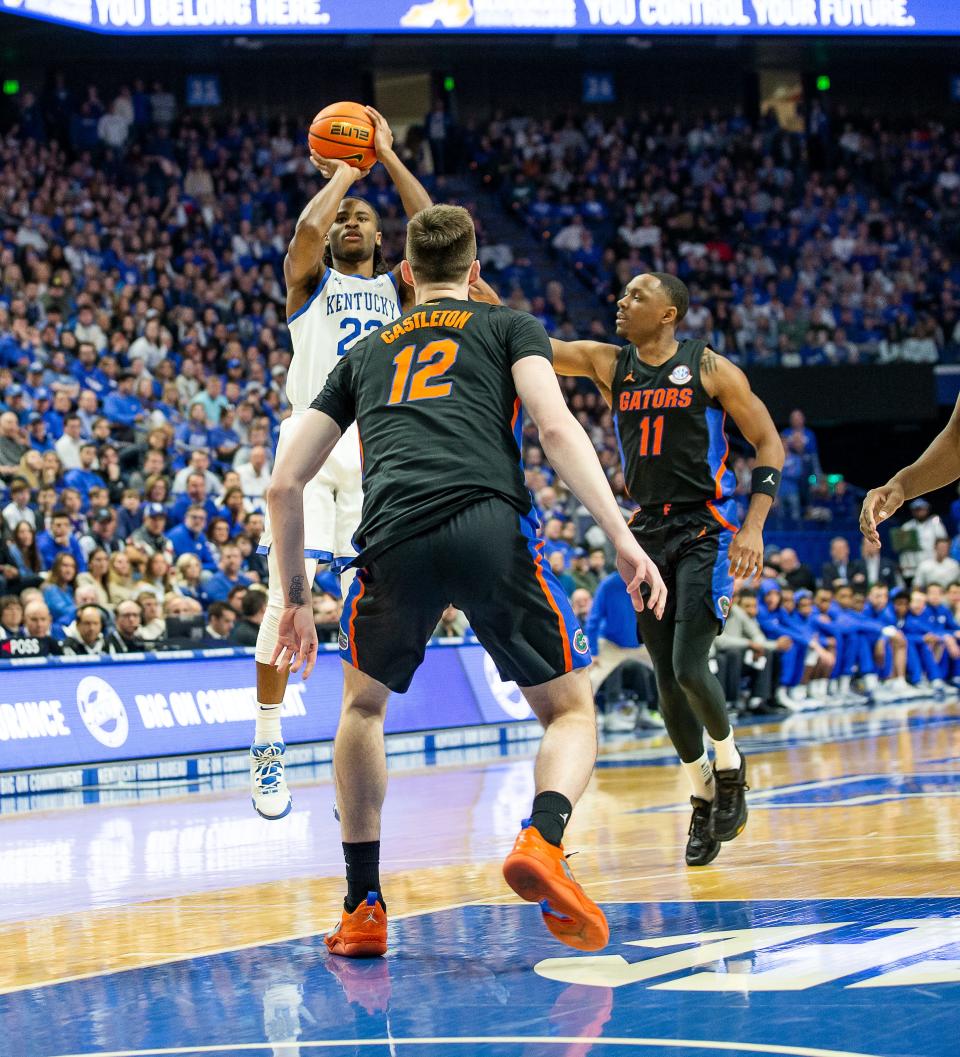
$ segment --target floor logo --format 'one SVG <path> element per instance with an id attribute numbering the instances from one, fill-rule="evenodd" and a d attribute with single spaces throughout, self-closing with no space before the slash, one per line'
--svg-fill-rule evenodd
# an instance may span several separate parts
<path id="1" fill-rule="evenodd" d="M 495 664 L 488 654 L 484 651 L 483 660 L 483 671 L 489 690 L 499 706 L 511 719 L 520 720 L 531 718 L 532 711 L 516 683 L 511 681 L 505 683 L 501 678 Z"/>
<path id="2" fill-rule="evenodd" d="M 739 929 L 639 939 L 625 945 L 646 948 L 676 948 L 673 952 L 632 962 L 619 955 L 561 958 L 542 961 L 534 967 L 538 975 L 564 983 L 613 988 L 644 983 L 649 989 L 692 992 L 754 992 L 801 991 L 872 971 L 876 974 L 846 985 L 847 989 L 918 986 L 960 983 L 960 961 L 949 953 L 936 960 L 921 957 L 960 944 L 960 917 L 899 918 L 879 924 L 860 926 L 854 922 L 820 923 Z M 849 941 L 810 942 L 810 938 L 841 929 L 855 930 Z M 731 970 L 729 961 L 720 973 L 711 968 L 727 959 L 747 968 Z M 761 960 L 752 957 L 757 951 L 765 951 Z"/>
<path id="3" fill-rule="evenodd" d="M 87 676 L 80 681 L 77 687 L 77 706 L 82 720 L 90 734 L 103 745 L 109 748 L 119 748 L 126 742 L 129 731 L 129 723 L 125 707 L 120 697 L 110 684 L 96 676 Z"/>

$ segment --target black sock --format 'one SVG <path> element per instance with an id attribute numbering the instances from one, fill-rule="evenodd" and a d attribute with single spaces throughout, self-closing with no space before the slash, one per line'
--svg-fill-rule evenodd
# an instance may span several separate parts
<path id="1" fill-rule="evenodd" d="M 342 846 L 346 865 L 346 875 L 348 892 L 343 904 L 348 913 L 352 913 L 359 905 L 365 901 L 369 892 L 378 892 L 378 902 L 386 909 L 380 888 L 379 870 L 380 850 L 380 840 L 354 843 L 343 842 Z"/>
<path id="2" fill-rule="evenodd" d="M 531 823 L 551 845 L 560 846 L 562 841 L 564 832 L 572 811 L 572 806 L 568 799 L 557 792 L 546 791 L 538 794 L 534 798 L 531 816 Z"/>

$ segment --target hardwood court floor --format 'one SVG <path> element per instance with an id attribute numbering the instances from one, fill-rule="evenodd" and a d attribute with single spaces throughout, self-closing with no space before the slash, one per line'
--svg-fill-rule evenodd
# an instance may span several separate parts
<path id="1" fill-rule="evenodd" d="M 591 787 L 573 816 L 566 843 L 577 877 L 609 913 L 612 943 L 597 956 L 583 956 L 555 943 L 543 928 L 537 908 L 518 901 L 502 882 L 499 867 L 533 795 L 529 755 L 392 773 L 383 832 L 384 888 L 390 909 L 391 949 L 386 959 L 364 964 L 327 958 L 321 936 L 335 920 L 344 885 L 330 780 L 294 786 L 295 812 L 277 824 L 258 819 L 242 791 L 65 810 L 36 810 L 0 819 L 0 1056 L 51 1057 L 81 1054 L 247 1054 L 292 1057 L 309 1053 L 601 1057 L 632 1050 L 679 1055 L 711 1052 L 936 1057 L 955 1051 L 960 1012 L 960 707 L 926 705 L 796 716 L 783 723 L 740 730 L 750 760 L 751 814 L 747 830 L 709 867 L 692 871 L 681 864 L 689 812 L 683 783 L 664 738 L 607 740 Z"/>

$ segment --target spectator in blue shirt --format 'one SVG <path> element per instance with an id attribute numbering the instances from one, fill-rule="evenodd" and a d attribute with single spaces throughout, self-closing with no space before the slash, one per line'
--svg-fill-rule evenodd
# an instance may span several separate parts
<path id="1" fill-rule="evenodd" d="M 144 411 L 142 403 L 134 393 L 135 378 L 133 374 L 126 372 L 119 376 L 117 389 L 106 396 L 103 403 L 103 415 L 119 427 L 116 432 L 119 439 L 133 441 L 133 427 L 143 415 Z"/>
<path id="2" fill-rule="evenodd" d="M 110 393 L 113 387 L 109 378 L 99 367 L 97 354 L 94 345 L 89 342 L 81 342 L 78 347 L 77 352 L 78 361 L 72 366 L 72 371 L 77 380 L 84 389 L 92 391 L 98 398 L 103 399 Z"/>
<path id="3" fill-rule="evenodd" d="M 227 542 L 220 547 L 220 570 L 204 582 L 201 587 L 200 599 L 205 608 L 215 601 L 226 601 L 231 590 L 236 586 L 249 586 L 253 581 L 241 572 L 242 562 L 242 553 L 237 543 Z"/>
<path id="4" fill-rule="evenodd" d="M 797 409 L 791 412 L 789 419 L 789 428 L 783 432 L 782 437 L 785 447 L 791 443 L 791 438 L 800 438 L 799 442 L 794 441 L 793 450 L 803 455 L 809 456 L 811 460 L 811 472 L 819 476 L 822 472 L 820 464 L 817 442 L 815 435 L 806 425 L 804 412 Z"/>
<path id="5" fill-rule="evenodd" d="M 626 651 L 639 647 L 636 614 L 622 578 L 617 571 L 605 577 L 599 585 L 595 595 L 585 629 L 593 656 L 598 657 L 601 641 L 605 640 Z"/>
<path id="6" fill-rule="evenodd" d="M 81 495 L 84 507 L 88 505 L 89 490 L 94 487 L 106 487 L 105 480 L 93 469 L 96 463 L 97 451 L 95 444 L 88 442 L 79 447 L 80 467 L 66 471 L 63 478 L 64 486 L 76 489 Z"/>
<path id="7" fill-rule="evenodd" d="M 571 554 L 574 548 L 567 541 L 562 538 L 563 522 L 558 518 L 549 518 L 544 526 L 543 539 L 543 554 L 549 560 L 551 555 L 556 551 L 562 552 L 565 569 L 569 562 Z"/>
<path id="8" fill-rule="evenodd" d="M 209 451 L 213 446 L 213 432 L 207 425 L 205 408 L 202 403 L 196 402 L 190 406 L 187 420 L 177 427 L 175 433 L 175 442 L 178 454 L 189 456 L 194 451 Z"/>
<path id="9" fill-rule="evenodd" d="M 211 374 L 206 381 L 204 390 L 197 394 L 193 399 L 191 407 L 198 404 L 203 408 L 207 423 L 212 427 L 216 427 L 219 423 L 223 412 L 230 407 L 230 403 L 221 391 L 222 383 L 219 375 Z"/>
<path id="10" fill-rule="evenodd" d="M 28 426 L 27 439 L 30 447 L 42 453 L 54 450 L 54 443 L 48 432 L 47 423 L 42 414 L 37 411 L 32 411 L 28 417 Z"/>
<path id="11" fill-rule="evenodd" d="M 168 524 L 175 524 L 183 521 L 188 509 L 193 506 L 201 506 L 205 511 L 208 520 L 219 515 L 220 511 L 211 497 L 207 493 L 206 479 L 204 474 L 198 471 L 189 475 L 187 479 L 187 488 L 185 492 L 177 497 L 169 512 Z"/>
<path id="12" fill-rule="evenodd" d="M 59 507 L 52 513 L 49 531 L 43 531 L 36 538 L 37 547 L 45 568 L 51 568 L 57 556 L 62 553 L 71 554 L 75 559 L 78 571 L 86 571 L 86 563 L 78 536 L 74 533 L 69 512 Z"/>
<path id="13" fill-rule="evenodd" d="M 168 538 L 172 544 L 177 558 L 184 554 L 195 554 L 200 561 L 203 569 L 216 574 L 219 570 L 205 535 L 207 513 L 202 505 L 191 505 L 185 512 L 183 523 L 179 524 L 168 533 Z"/>
<path id="14" fill-rule="evenodd" d="M 56 557 L 51 567 L 46 584 L 42 590 L 44 601 L 49 609 L 54 624 L 65 626 L 73 620 L 75 614 L 74 591 L 75 580 L 78 572 L 77 563 L 72 554 L 63 550 Z"/>
<path id="15" fill-rule="evenodd" d="M 566 565 L 566 557 L 563 551 L 556 549 L 549 556 L 549 564 L 552 571 L 563 589 L 565 594 L 569 597 L 577 587 L 572 577 L 565 571 Z"/>
<path id="16" fill-rule="evenodd" d="M 84 389 L 80 394 L 78 402 L 77 414 L 81 421 L 81 436 L 85 439 L 94 439 L 94 425 L 101 417 L 98 408 L 97 396 L 92 390 Z"/>

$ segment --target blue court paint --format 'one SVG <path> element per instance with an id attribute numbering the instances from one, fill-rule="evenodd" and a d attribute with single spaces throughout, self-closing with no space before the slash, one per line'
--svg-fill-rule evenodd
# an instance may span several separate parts
<path id="1" fill-rule="evenodd" d="M 395 921 L 388 958 L 364 963 L 330 958 L 319 936 L 0 996 L 0 1031 L 4 1053 L 24 1057 L 117 1053 L 210 1046 L 235 1056 L 245 1052 L 290 1057 L 312 1053 L 390 1053 L 389 1039 L 426 1041 L 393 1043 L 392 1052 L 427 1057 L 474 1054 L 484 1057 L 597 1057 L 628 1052 L 688 1055 L 707 1053 L 868 1054 L 883 1057 L 954 1057 L 960 1001 L 960 898 L 609 904 L 612 943 L 598 955 L 581 955 L 550 940 L 535 906 L 464 907 Z M 360 1041 L 384 1041 L 384 1048 L 355 1046 Z"/>

